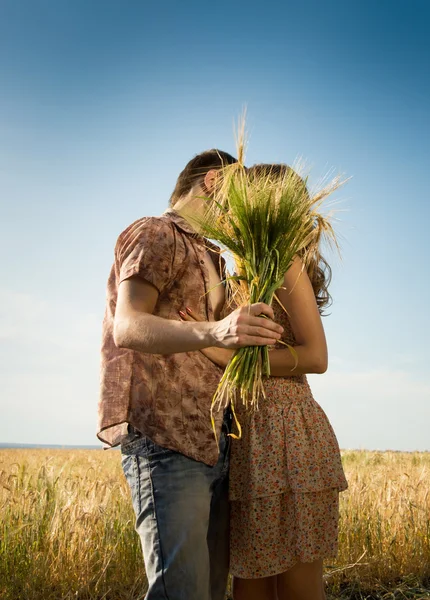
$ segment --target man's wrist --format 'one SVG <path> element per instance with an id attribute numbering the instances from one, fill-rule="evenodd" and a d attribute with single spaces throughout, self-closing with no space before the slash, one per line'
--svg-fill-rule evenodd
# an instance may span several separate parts
<path id="1" fill-rule="evenodd" d="M 203 342 L 202 349 L 210 347 L 217 346 L 214 333 L 215 323 L 211 322 L 201 322 L 197 323 L 196 322 L 199 339 Z"/>

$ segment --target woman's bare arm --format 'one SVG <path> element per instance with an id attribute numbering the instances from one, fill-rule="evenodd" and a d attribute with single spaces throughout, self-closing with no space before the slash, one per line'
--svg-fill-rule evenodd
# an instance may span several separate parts
<path id="1" fill-rule="evenodd" d="M 271 376 L 292 376 L 311 373 L 324 373 L 327 369 L 328 356 L 326 340 L 320 315 L 311 283 L 300 259 L 296 258 L 294 262 L 284 277 L 283 287 L 277 291 L 278 298 L 287 311 L 296 342 L 294 347 L 298 360 L 296 367 L 296 359 L 288 349 L 277 349 L 269 352 Z M 233 351 L 226 349 L 210 347 L 202 350 L 205 355 L 215 363 L 222 367 L 226 366 L 233 355 Z M 196 319 L 195 315 L 182 313 L 182 318 L 188 321 Z"/>
<path id="2" fill-rule="evenodd" d="M 299 361 L 295 369 L 296 359 L 287 348 L 270 352 L 270 360 L 271 374 L 275 376 L 297 375 L 311 373 L 322 373 L 327 370 L 328 360 L 327 344 L 321 318 L 316 301 L 312 285 L 300 259 L 296 258 L 284 277 L 284 286 L 276 292 L 280 301 L 287 311 L 289 320 L 297 343 L 293 346 Z"/>

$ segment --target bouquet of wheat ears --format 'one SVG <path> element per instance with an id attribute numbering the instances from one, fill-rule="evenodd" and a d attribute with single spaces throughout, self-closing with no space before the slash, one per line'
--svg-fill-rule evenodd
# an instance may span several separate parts
<path id="1" fill-rule="evenodd" d="M 304 269 L 318 252 L 323 238 L 338 247 L 331 222 L 333 211 L 324 216 L 321 211 L 323 201 L 345 181 L 339 176 L 322 180 L 312 195 L 307 190 L 307 178 L 299 175 L 302 170 L 299 165 L 286 169 L 284 174 L 280 176 L 267 169 L 260 173 L 253 173 L 244 166 L 244 125 L 237 141 L 238 163 L 221 168 L 213 195 L 205 199 L 205 210 L 203 214 L 192 219 L 204 236 L 217 242 L 234 260 L 235 274 L 227 274 L 225 282 L 229 289 L 226 296 L 234 307 L 261 302 L 271 305 L 274 299 L 280 303 L 274 292 L 283 285 L 284 276 L 296 255 L 300 254 Z M 214 431 L 214 411 L 231 405 L 238 432 L 237 438 L 241 436 L 241 427 L 236 416 L 235 403 L 240 401 L 249 408 L 258 408 L 258 398 L 265 397 L 264 379 L 270 375 L 269 351 L 267 346 L 252 346 L 238 349 L 227 366 L 212 401 L 211 418 Z M 286 344 L 295 359 L 297 367 L 297 355 L 292 347 Z"/>

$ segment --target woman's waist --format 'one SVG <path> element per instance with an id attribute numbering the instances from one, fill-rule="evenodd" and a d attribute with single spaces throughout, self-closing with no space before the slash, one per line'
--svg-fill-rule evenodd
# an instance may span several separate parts
<path id="1" fill-rule="evenodd" d="M 312 393 L 307 379 L 305 375 L 298 375 L 300 376 L 282 377 L 277 377 L 273 376 L 268 378 L 264 381 L 264 386 L 265 398 L 271 402 L 282 402 L 289 398 L 296 401 L 312 398 Z"/>
<path id="2" fill-rule="evenodd" d="M 253 420 L 257 414 L 259 419 L 264 418 L 263 415 L 271 415 L 273 419 L 276 414 L 287 413 L 292 406 L 307 406 L 308 410 L 318 406 L 313 396 L 307 380 L 300 382 L 287 381 L 287 378 L 280 380 L 281 378 L 273 384 L 271 379 L 264 384 L 264 395 L 260 395 L 257 405 L 253 407 L 244 405 L 239 397 L 235 402 L 235 412 L 248 420 Z"/>

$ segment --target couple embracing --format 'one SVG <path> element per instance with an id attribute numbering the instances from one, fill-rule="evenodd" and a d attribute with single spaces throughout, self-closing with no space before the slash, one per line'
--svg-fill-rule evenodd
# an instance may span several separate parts
<path id="1" fill-rule="evenodd" d="M 234 600 L 325 600 L 322 572 L 323 559 L 337 555 L 339 492 L 347 488 L 336 437 L 324 413 L 313 398 L 305 374 L 325 372 L 327 366 L 327 349 L 320 313 L 329 298 L 323 260 L 306 270 L 297 256 L 276 294 L 288 312 L 260 303 L 227 311 L 224 293 L 225 266 L 217 247 L 191 227 L 188 218 L 203 210 L 202 197 L 210 197 L 220 168 L 236 161 L 230 154 L 214 149 L 195 156 L 179 175 L 168 210 L 159 217 L 141 218 L 119 235 L 107 288 L 107 301 L 103 328 L 99 438 L 109 446 L 121 445 L 123 469 L 129 485 L 148 578 L 147 600 L 224 600 L 229 570 L 233 577 Z M 213 433 L 210 416 L 211 401 L 224 370 L 236 348 L 269 344 L 271 376 L 265 384 L 267 399 L 261 399 L 258 412 L 236 407 L 244 435 L 238 440 L 231 438 L 231 410 L 216 414 L 217 441 Z M 287 167 L 280 165 L 255 165 L 255 172 L 269 168 L 281 174 Z M 297 368 L 292 354 L 278 343 L 278 339 L 294 346 L 298 359 Z"/>

